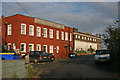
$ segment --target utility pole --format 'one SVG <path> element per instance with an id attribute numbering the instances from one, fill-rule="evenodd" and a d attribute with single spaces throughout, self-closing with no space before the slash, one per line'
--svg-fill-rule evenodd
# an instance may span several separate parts
<path id="1" fill-rule="evenodd" d="M 70 26 L 69 28 L 69 55 L 70 53 Z"/>

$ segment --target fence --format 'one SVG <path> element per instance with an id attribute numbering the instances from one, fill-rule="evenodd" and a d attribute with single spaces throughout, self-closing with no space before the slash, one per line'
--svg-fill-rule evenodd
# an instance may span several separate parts
<path id="1" fill-rule="evenodd" d="M 1 75 L 2 73 L 2 78 L 25 78 L 26 74 L 26 71 L 25 60 L 4 60 L 6 61 L 1 61 L 2 63 L 1 62 L 2 66 L 1 68 L 0 66 L 0 73 L 2 71 Z"/>

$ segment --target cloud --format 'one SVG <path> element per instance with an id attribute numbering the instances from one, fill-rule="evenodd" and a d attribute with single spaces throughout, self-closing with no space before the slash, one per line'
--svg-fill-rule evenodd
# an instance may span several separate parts
<path id="1" fill-rule="evenodd" d="M 75 27 L 79 28 L 79 31 L 84 32 L 89 32 L 98 33 L 103 32 L 104 28 L 109 25 L 113 23 L 116 18 L 117 20 L 117 3 L 115 2 L 58 2 L 50 2 L 52 3 L 46 2 L 20 2 L 20 3 L 31 16 L 32 14 L 32 17 L 36 17 L 47 20 L 60 23 L 66 25 L 66 26 Z M 12 15 L 17 13 L 21 13 L 25 15 L 27 14 L 28 15 L 25 11 L 18 6 L 15 2 L 3 2 L 3 9 L 4 15 L 8 16 L 10 13 Z M 9 11 L 6 13 L 5 11 Z"/>
<path id="2" fill-rule="evenodd" d="M 17 0 L 19 2 L 119 2 L 119 0 Z M 16 2 L 16 0 L 6 0 L 2 0 L 2 2 Z"/>

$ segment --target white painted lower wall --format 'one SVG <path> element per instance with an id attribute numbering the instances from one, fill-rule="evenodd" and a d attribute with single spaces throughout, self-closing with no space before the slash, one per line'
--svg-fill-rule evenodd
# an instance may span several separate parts
<path id="1" fill-rule="evenodd" d="M 96 50 L 97 48 L 97 43 L 86 42 L 84 41 L 75 40 L 75 50 L 81 50 L 81 48 L 84 50 L 88 50 L 86 49 L 90 48 L 91 45 L 92 47 L 92 48 Z"/>

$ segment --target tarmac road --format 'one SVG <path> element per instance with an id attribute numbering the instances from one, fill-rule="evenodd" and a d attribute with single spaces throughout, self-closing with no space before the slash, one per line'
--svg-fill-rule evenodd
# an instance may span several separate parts
<path id="1" fill-rule="evenodd" d="M 119 78 L 117 73 L 113 73 L 111 68 L 110 65 L 111 64 L 103 64 L 95 65 L 94 60 L 94 56 L 92 55 L 88 55 L 84 56 L 79 56 L 75 59 L 66 60 L 62 60 L 53 62 L 45 62 L 38 64 L 33 64 L 33 65 L 35 69 L 38 68 L 38 72 L 37 74 L 42 78 L 84 78 L 82 79 L 89 78 L 101 78 L 110 80 L 110 79 L 115 80 L 117 80 Z"/>

